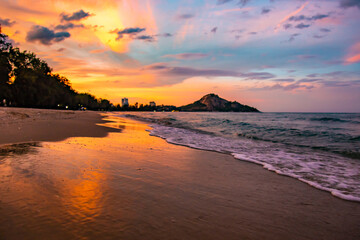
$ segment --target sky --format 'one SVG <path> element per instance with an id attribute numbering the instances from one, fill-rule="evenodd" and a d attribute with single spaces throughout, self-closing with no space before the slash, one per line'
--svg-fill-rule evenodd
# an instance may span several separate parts
<path id="1" fill-rule="evenodd" d="M 130 104 L 154 101 L 158 104 L 181 106 L 192 102 L 209 93 L 215 93 L 226 99 L 255 107 L 262 111 L 275 112 L 360 112 L 360 0 L 181 0 L 99 0 L 0 0 L 0 21 L 3 33 L 8 35 L 14 46 L 34 52 L 39 57 L 47 61 L 53 71 L 67 77 L 76 91 L 89 93 L 101 98 L 105 98 L 116 104 L 125 96 L 129 99 Z"/>

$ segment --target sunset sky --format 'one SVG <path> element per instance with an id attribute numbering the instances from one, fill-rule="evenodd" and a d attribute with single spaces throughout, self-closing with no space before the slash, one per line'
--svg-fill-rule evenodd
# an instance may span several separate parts
<path id="1" fill-rule="evenodd" d="M 360 0 L 319 0 L 315 1 L 285 0 L 149 0 L 61 0 L 0 0 L 0 21 L 3 33 L 7 34 L 17 48 L 34 52 L 49 63 L 54 72 L 66 76 L 71 82 L 74 89 L 119 103 L 123 97 L 128 97 L 130 104 L 154 101 L 159 104 L 183 105 L 194 101 L 208 93 L 216 93 L 226 99 L 257 107 L 260 111 L 360 112 Z"/>

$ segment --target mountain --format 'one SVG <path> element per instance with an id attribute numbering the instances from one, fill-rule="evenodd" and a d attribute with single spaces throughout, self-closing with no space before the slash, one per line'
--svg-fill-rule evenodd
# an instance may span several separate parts
<path id="1" fill-rule="evenodd" d="M 260 112 L 256 108 L 241 104 L 235 101 L 233 102 L 224 99 L 219 97 L 218 95 L 212 93 L 204 96 L 199 100 L 187 105 L 180 107 L 182 112 L 183 111 L 190 111 L 194 112 L 198 111 L 201 112 L 205 111 L 218 112 Z"/>

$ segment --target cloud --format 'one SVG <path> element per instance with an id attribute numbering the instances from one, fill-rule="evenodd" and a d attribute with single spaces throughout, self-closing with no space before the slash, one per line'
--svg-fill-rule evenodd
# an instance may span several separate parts
<path id="1" fill-rule="evenodd" d="M 285 30 L 291 28 L 292 26 L 292 24 L 286 23 L 288 24 L 284 24 L 283 26 Z"/>
<path id="2" fill-rule="evenodd" d="M 188 13 L 184 14 L 181 14 L 176 17 L 178 20 L 182 20 L 194 18 L 196 16 L 193 14 Z"/>
<path id="3" fill-rule="evenodd" d="M 135 27 L 137 28 L 127 28 L 120 30 L 116 30 L 109 32 L 111 33 L 115 33 L 119 36 L 115 39 L 118 40 L 122 39 L 124 35 L 130 35 L 128 36 L 133 37 L 139 33 L 144 31 L 147 29 L 145 28 L 141 28 Z"/>
<path id="4" fill-rule="evenodd" d="M 345 64 L 350 64 L 359 63 L 360 61 L 360 42 L 357 42 L 357 43 L 353 45 L 349 48 L 347 56 L 345 58 Z"/>
<path id="5" fill-rule="evenodd" d="M 71 23 L 67 23 L 62 25 L 58 25 L 54 28 L 57 30 L 66 30 L 76 28 L 84 28 L 84 25 L 82 24 L 75 24 Z"/>
<path id="6" fill-rule="evenodd" d="M 331 32 L 331 30 L 326 28 L 321 28 L 320 31 L 326 33 Z"/>
<path id="7" fill-rule="evenodd" d="M 293 16 L 288 19 L 290 21 L 305 21 L 303 20 L 310 21 L 314 21 L 326 18 L 330 16 L 329 14 L 316 14 L 316 15 L 309 17 L 304 16 L 306 15 Z"/>
<path id="8" fill-rule="evenodd" d="M 358 0 L 341 0 L 340 3 L 340 7 L 345 8 L 354 7 L 358 7 L 360 10 L 360 1 Z"/>
<path id="9" fill-rule="evenodd" d="M 234 0 L 217 0 L 217 5 L 225 4 L 225 3 L 233 1 Z"/>
<path id="10" fill-rule="evenodd" d="M 143 70 L 156 71 L 158 74 L 167 76 L 188 77 L 204 76 L 207 77 L 240 77 L 246 80 L 261 80 L 273 78 L 276 76 L 272 74 L 267 72 L 257 72 L 243 73 L 235 71 L 230 70 L 208 69 L 200 69 L 188 67 L 173 67 L 169 66 L 165 63 L 156 63 L 144 67 Z"/>
<path id="11" fill-rule="evenodd" d="M 326 35 L 321 35 L 315 34 L 314 33 L 313 38 L 320 39 L 324 38 L 325 36 Z"/>
<path id="12" fill-rule="evenodd" d="M 243 7 L 244 6 L 249 2 L 251 1 L 249 0 L 240 0 L 238 4 L 242 6 Z"/>
<path id="13" fill-rule="evenodd" d="M 264 90 L 268 91 L 269 90 L 279 90 L 290 91 L 299 89 L 300 90 L 309 90 L 314 88 L 315 87 L 311 85 L 307 85 L 296 82 L 297 83 L 286 84 L 282 84 L 278 83 L 274 85 L 262 87 L 257 87 L 249 89 L 252 90 L 260 90 L 260 91 Z"/>
<path id="14" fill-rule="evenodd" d="M 252 72 L 250 73 L 241 73 L 240 76 L 243 77 L 247 80 L 263 80 L 273 78 L 276 76 L 272 74 L 267 72 Z"/>
<path id="15" fill-rule="evenodd" d="M 262 8 L 261 14 L 266 14 L 270 12 L 272 10 L 269 8 Z"/>
<path id="16" fill-rule="evenodd" d="M 215 34 L 217 31 L 218 27 L 215 27 L 211 29 L 211 32 Z"/>
<path id="17" fill-rule="evenodd" d="M 316 77 L 319 75 L 317 74 L 313 73 L 315 74 L 310 74 L 306 76 L 308 77 L 312 77 L 310 78 Z"/>
<path id="18" fill-rule="evenodd" d="M 152 42 L 156 40 L 154 37 L 155 36 L 147 35 L 140 35 L 142 36 L 138 36 L 134 37 L 134 39 L 141 40 L 149 42 Z"/>
<path id="19" fill-rule="evenodd" d="M 292 82 L 296 81 L 292 78 L 286 78 L 284 79 L 274 79 L 271 81 L 280 82 Z"/>
<path id="20" fill-rule="evenodd" d="M 169 33 L 165 33 L 161 34 L 157 34 L 153 36 L 160 37 L 167 37 L 165 38 L 169 37 L 172 37 L 173 35 Z"/>
<path id="21" fill-rule="evenodd" d="M 360 80 L 346 81 L 333 81 L 327 80 L 329 81 L 324 81 L 322 82 L 325 87 L 359 87 L 360 85 Z"/>
<path id="22" fill-rule="evenodd" d="M 13 26 L 16 22 L 14 21 L 12 21 L 9 19 L 8 18 L 4 19 L 0 17 L 0 25 L 4 26 L 9 27 Z"/>
<path id="23" fill-rule="evenodd" d="M 294 16 L 300 12 L 307 6 L 309 2 L 305 2 L 302 6 L 293 12 L 292 12 L 285 17 L 279 22 L 275 28 L 276 29 L 277 29 L 285 22 L 293 16 Z"/>
<path id="24" fill-rule="evenodd" d="M 313 59 L 317 57 L 316 55 L 297 55 L 297 58 L 302 59 Z"/>
<path id="25" fill-rule="evenodd" d="M 167 58 L 171 58 L 185 60 L 189 60 L 205 58 L 209 56 L 208 54 L 198 53 L 183 53 L 179 54 L 173 54 L 165 55 L 162 57 Z"/>
<path id="26" fill-rule="evenodd" d="M 62 13 L 60 16 L 61 16 L 61 21 L 78 21 L 82 19 L 84 19 L 90 16 L 91 16 L 91 14 L 87 12 L 86 12 L 81 9 L 82 10 L 77 11 L 72 14 L 71 15 Z"/>
<path id="27" fill-rule="evenodd" d="M 42 26 L 36 25 L 31 28 L 31 29 L 27 34 L 26 40 L 30 42 L 33 42 L 38 41 L 43 44 L 46 45 L 50 45 L 54 43 L 55 42 L 59 42 L 65 40 L 65 39 L 70 37 L 70 33 L 68 32 L 59 32 L 55 33 L 54 31 Z"/>
<path id="28" fill-rule="evenodd" d="M 295 28 L 302 29 L 310 27 L 310 25 L 308 24 L 301 23 L 297 25 L 296 24 Z"/>
<path id="29" fill-rule="evenodd" d="M 316 82 L 321 81 L 324 79 L 316 78 L 304 78 L 297 81 L 299 83 L 303 83 Z"/>
<path id="30" fill-rule="evenodd" d="M 300 35 L 301 34 L 296 33 L 289 36 L 291 37 L 288 39 L 288 42 L 290 42 L 294 41 L 296 37 Z"/>

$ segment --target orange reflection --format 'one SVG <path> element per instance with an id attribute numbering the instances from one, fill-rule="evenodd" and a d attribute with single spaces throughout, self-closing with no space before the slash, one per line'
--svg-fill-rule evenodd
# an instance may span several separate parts
<path id="1" fill-rule="evenodd" d="M 81 177 L 83 180 L 70 187 L 69 199 L 66 199 L 69 205 L 69 212 L 70 214 L 83 220 L 90 220 L 99 215 L 100 210 L 102 206 L 101 199 L 103 194 L 99 183 L 103 177 L 99 172 L 87 169 L 84 172 Z"/>

